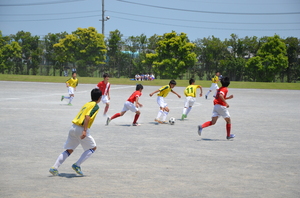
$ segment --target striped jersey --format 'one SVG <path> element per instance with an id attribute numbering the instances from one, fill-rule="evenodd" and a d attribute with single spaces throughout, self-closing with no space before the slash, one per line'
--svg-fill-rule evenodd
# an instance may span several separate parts
<path id="1" fill-rule="evenodd" d="M 73 123 L 79 126 L 83 126 L 84 124 L 85 117 L 86 115 L 90 116 L 90 119 L 88 124 L 88 128 L 90 128 L 93 123 L 96 116 L 99 110 L 99 106 L 98 105 L 95 101 L 91 101 L 91 102 L 86 103 L 81 109 L 80 111 L 72 121 L 72 123 Z"/>
<path id="2" fill-rule="evenodd" d="M 97 86 L 101 91 L 102 93 L 102 95 L 108 95 L 110 88 L 110 83 L 109 82 L 105 83 L 106 82 L 102 81 L 98 83 Z"/>

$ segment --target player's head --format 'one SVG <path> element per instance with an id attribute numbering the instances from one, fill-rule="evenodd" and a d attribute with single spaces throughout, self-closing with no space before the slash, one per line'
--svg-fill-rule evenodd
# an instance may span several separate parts
<path id="1" fill-rule="evenodd" d="M 228 87 L 230 83 L 229 77 L 223 77 L 221 80 L 222 87 Z"/>
<path id="2" fill-rule="evenodd" d="M 136 87 L 136 91 L 142 91 L 143 87 L 143 85 L 141 84 L 137 84 Z"/>
<path id="3" fill-rule="evenodd" d="M 103 76 L 104 80 L 109 80 L 109 74 L 108 73 L 104 73 Z"/>
<path id="4" fill-rule="evenodd" d="M 73 73 L 72 71 L 72 77 L 75 79 L 77 75 L 78 74 L 74 71 Z"/>
<path id="5" fill-rule="evenodd" d="M 94 88 L 91 92 L 91 97 L 92 101 L 94 101 L 98 103 L 100 102 L 102 94 L 101 90 L 97 88 Z"/>
<path id="6" fill-rule="evenodd" d="M 191 86 L 194 82 L 195 84 L 195 81 L 192 77 L 189 81 L 189 83 Z"/>
<path id="7" fill-rule="evenodd" d="M 169 83 L 169 84 L 171 88 L 175 87 L 177 83 L 176 82 L 175 80 L 171 80 Z"/>
<path id="8" fill-rule="evenodd" d="M 220 72 L 218 70 L 216 73 L 216 76 L 219 76 L 220 74 Z"/>

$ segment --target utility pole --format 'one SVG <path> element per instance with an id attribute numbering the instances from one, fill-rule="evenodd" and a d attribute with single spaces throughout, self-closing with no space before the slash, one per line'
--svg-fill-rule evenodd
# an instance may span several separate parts
<path id="1" fill-rule="evenodd" d="M 102 33 L 104 36 L 104 21 L 105 23 L 104 15 L 105 11 L 104 10 L 104 0 L 102 0 Z"/>

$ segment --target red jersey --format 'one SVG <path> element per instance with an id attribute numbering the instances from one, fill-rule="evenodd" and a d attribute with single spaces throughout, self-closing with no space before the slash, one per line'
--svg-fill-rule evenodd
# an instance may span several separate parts
<path id="1" fill-rule="evenodd" d="M 219 105 L 226 106 L 226 103 L 221 100 L 219 96 L 221 94 L 223 95 L 224 99 L 226 98 L 228 91 L 227 87 L 222 87 L 218 89 L 217 92 L 216 96 L 214 100 L 214 105 L 219 104 Z"/>
<path id="2" fill-rule="evenodd" d="M 134 103 L 136 100 L 136 98 L 140 97 L 142 94 L 140 91 L 136 91 L 128 98 L 127 102 L 128 101 L 132 103 Z"/>
<path id="3" fill-rule="evenodd" d="M 110 84 L 108 81 L 106 85 L 104 81 L 102 81 L 98 83 L 97 86 L 101 91 L 102 93 L 102 95 L 108 95 L 108 93 L 110 88 Z"/>

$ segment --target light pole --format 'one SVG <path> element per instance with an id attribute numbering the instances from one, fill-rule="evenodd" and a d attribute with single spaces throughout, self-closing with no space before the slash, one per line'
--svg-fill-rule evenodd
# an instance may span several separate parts
<path id="1" fill-rule="evenodd" d="M 102 33 L 104 36 L 104 22 L 110 19 L 110 17 L 108 16 L 105 17 L 104 14 L 105 16 L 104 4 L 104 0 L 102 0 L 102 19 L 99 21 L 102 21 Z"/>

